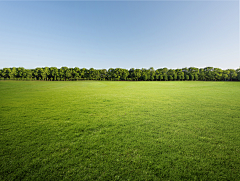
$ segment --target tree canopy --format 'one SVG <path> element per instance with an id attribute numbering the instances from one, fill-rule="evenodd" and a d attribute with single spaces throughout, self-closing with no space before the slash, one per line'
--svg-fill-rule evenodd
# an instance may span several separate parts
<path id="1" fill-rule="evenodd" d="M 204 81 L 240 81 L 240 68 L 235 70 L 231 69 L 223 70 L 219 68 L 208 67 L 202 68 L 191 67 L 187 68 L 187 67 L 180 69 L 176 69 L 160 68 L 156 70 L 152 67 L 148 69 L 143 68 L 139 69 L 132 68 L 128 70 L 128 69 L 119 68 L 99 69 L 90 68 L 90 69 L 74 67 L 74 68 L 63 67 L 59 68 L 55 67 L 40 67 L 33 69 L 26 69 L 22 67 L 5 68 L 0 69 L 0 80 L 36 80 L 55 81 L 78 80 L 95 80 L 126 81 L 124 80 L 133 81 L 182 81 L 184 80 L 195 81 L 199 80 Z"/>

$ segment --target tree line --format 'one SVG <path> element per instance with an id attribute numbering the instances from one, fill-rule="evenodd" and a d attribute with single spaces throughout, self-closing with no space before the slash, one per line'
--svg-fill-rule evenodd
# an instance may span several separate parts
<path id="1" fill-rule="evenodd" d="M 153 67 L 146 69 L 145 68 L 139 69 L 132 68 L 128 70 L 128 69 L 119 68 L 101 69 L 96 69 L 92 68 L 88 69 L 75 67 L 75 68 L 62 67 L 59 69 L 55 67 L 49 67 L 30 69 L 26 69 L 22 67 L 17 68 L 13 67 L 14 68 L 6 68 L 0 69 L 0 80 L 33 80 L 56 81 L 83 80 L 103 80 L 118 81 L 122 80 L 133 81 L 177 81 L 190 80 L 213 81 L 240 81 L 240 69 L 231 69 L 223 70 L 219 68 L 208 67 L 202 68 L 189 67 L 189 68 L 176 69 L 160 68 L 155 70 Z"/>

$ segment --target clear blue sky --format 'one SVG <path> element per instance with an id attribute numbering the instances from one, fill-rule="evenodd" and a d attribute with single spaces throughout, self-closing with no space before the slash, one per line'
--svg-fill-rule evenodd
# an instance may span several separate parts
<path id="1" fill-rule="evenodd" d="M 240 65 L 239 54 L 239 5 L 238 1 L 163 1 L 142 2 L 126 1 L 115 2 L 111 1 L 89 2 L 78 1 L 66 2 L 57 1 L 47 2 L 0 2 L 0 68 L 9 67 L 19 67 L 32 68 L 49 66 L 57 67 L 68 66 L 66 67 L 104 68 L 145 68 L 154 67 L 155 69 L 165 67 L 169 68 L 200 67 L 212 66 L 224 69 L 231 68 L 238 69 Z"/>

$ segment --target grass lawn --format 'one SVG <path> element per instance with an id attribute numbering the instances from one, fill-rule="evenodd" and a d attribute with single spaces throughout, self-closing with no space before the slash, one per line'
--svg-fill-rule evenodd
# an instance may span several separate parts
<path id="1" fill-rule="evenodd" d="M 87 81 L 67 82 L 20 81 L 0 81 L 0 180 L 232 180 L 240 180 L 240 82 L 213 82 L 177 81 L 159 82 L 154 81 L 136 82 Z"/>

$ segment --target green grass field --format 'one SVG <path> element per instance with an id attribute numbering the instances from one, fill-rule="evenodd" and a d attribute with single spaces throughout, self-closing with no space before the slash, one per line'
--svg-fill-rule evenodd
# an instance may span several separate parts
<path id="1" fill-rule="evenodd" d="M 240 82 L 198 82 L 192 81 L 146 82 L 132 82 L 90 81 L 66 82 L 16 81 L 0 81 L 0 180 L 232 180 L 240 180 Z"/>

